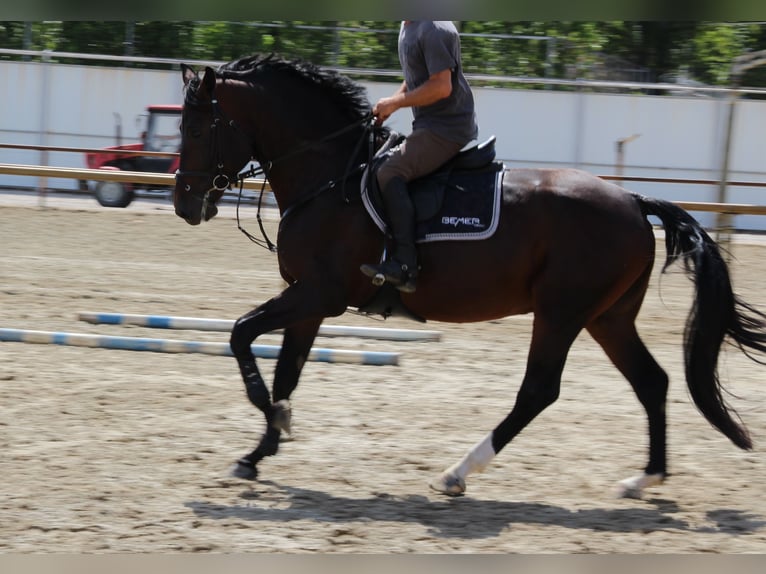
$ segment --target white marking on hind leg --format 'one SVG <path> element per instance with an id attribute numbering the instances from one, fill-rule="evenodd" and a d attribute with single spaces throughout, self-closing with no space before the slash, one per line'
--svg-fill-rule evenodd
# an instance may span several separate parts
<path id="1" fill-rule="evenodd" d="M 617 496 L 621 498 L 633 498 L 640 499 L 645 488 L 658 485 L 663 483 L 665 476 L 663 473 L 651 474 L 642 473 L 641 475 L 637 475 L 620 481 L 617 486 Z"/>
<path id="2" fill-rule="evenodd" d="M 437 478 L 430 483 L 431 488 L 445 494 L 454 495 L 462 494 L 466 490 L 465 480 L 468 474 L 483 471 L 496 454 L 492 445 L 492 433 L 490 432 L 484 439 L 472 447 L 464 457 L 457 463 L 453 465 L 446 470 Z"/>

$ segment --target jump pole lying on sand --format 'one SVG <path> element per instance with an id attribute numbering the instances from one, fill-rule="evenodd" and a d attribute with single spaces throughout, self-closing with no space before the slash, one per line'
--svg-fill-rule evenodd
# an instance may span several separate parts
<path id="1" fill-rule="evenodd" d="M 0 342 L 14 342 L 61 345 L 122 350 L 168 353 L 193 353 L 223 356 L 233 356 L 228 343 L 175 340 L 148 338 L 110 336 L 103 335 L 4 328 L 0 328 Z M 390 352 L 344 350 L 323 348 L 312 348 L 307 360 L 320 362 L 357 364 L 381 366 L 386 365 L 398 365 L 399 354 Z M 274 359 L 279 355 L 280 347 L 271 345 L 252 345 L 252 351 L 256 357 Z"/>
<path id="2" fill-rule="evenodd" d="M 79 320 L 95 324 L 117 324 L 169 329 L 230 332 L 234 324 L 233 320 L 170 316 L 114 313 L 100 313 L 82 312 L 77 315 Z M 436 331 L 401 329 L 358 327 L 335 325 L 321 325 L 317 335 L 331 337 L 352 337 L 399 341 L 440 341 L 441 333 Z"/>

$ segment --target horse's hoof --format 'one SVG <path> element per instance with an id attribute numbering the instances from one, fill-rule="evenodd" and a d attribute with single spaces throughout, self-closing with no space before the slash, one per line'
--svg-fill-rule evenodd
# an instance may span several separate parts
<path id="1" fill-rule="evenodd" d="M 626 481 L 622 481 L 617 485 L 616 492 L 616 498 L 625 498 L 636 499 L 640 500 L 642 497 L 642 490 L 637 487 L 625 484 L 622 483 Z"/>
<path id="2" fill-rule="evenodd" d="M 235 463 L 231 469 L 230 474 L 231 477 L 252 481 L 257 479 L 258 473 L 257 467 L 248 461 L 240 460 Z"/>
<path id="3" fill-rule="evenodd" d="M 283 399 L 273 404 L 273 415 L 272 426 L 292 436 L 291 429 L 291 406 L 289 400 Z"/>
<path id="4" fill-rule="evenodd" d="M 447 473 L 445 473 L 432 481 L 429 486 L 436 491 L 451 496 L 460 496 L 466 491 L 466 485 L 464 479 L 460 477 Z"/>
<path id="5" fill-rule="evenodd" d="M 618 498 L 624 498 L 641 499 L 644 488 L 658 485 L 664 482 L 665 475 L 661 473 L 649 475 L 645 474 L 639 475 L 620 481 L 617 485 L 616 494 Z"/>

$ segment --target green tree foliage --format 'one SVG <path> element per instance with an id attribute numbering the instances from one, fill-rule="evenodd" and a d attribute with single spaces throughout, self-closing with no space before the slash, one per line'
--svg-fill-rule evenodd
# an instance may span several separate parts
<path id="1" fill-rule="evenodd" d="M 179 58 L 184 57 L 194 49 L 196 41 L 195 34 L 196 24 L 192 22 L 137 22 L 133 23 L 132 55 L 139 56 L 161 58 Z"/>
<path id="2" fill-rule="evenodd" d="M 643 81 L 665 81 L 681 77 L 713 85 L 727 85 L 733 59 L 744 52 L 766 49 L 766 26 L 759 23 L 717 23 L 670 21 L 629 22 L 495 21 L 456 21 L 462 35 L 464 69 L 470 74 L 535 78 L 584 78 Z M 195 60 L 227 61 L 250 54 L 275 52 L 290 58 L 302 58 L 320 65 L 375 70 L 400 70 L 396 46 L 399 23 L 392 21 L 267 21 L 249 22 L 161 21 L 117 22 L 112 21 L 14 22 L 0 22 L 0 47 L 95 54 L 126 55 Z M 766 88 L 766 67 L 749 71 L 743 78 L 743 85 Z M 124 65 L 149 65 L 136 62 Z"/>
<path id="3" fill-rule="evenodd" d="M 0 22 L 0 46 L 11 49 L 22 49 L 24 46 L 24 22 L 5 21 L 7 22 Z"/>
<path id="4" fill-rule="evenodd" d="M 695 55 L 693 67 L 690 71 L 693 76 L 706 83 L 715 84 L 725 84 L 728 80 L 731 63 L 735 58 L 747 50 L 748 36 L 747 31 L 732 27 L 722 27 L 709 24 L 702 26 L 692 41 L 693 49 Z"/>
<path id="5" fill-rule="evenodd" d="M 58 51 L 81 53 L 97 53 L 109 55 L 125 55 L 126 22 L 76 21 L 65 21 L 60 24 L 56 49 Z M 49 28 L 48 33 L 54 33 Z"/>

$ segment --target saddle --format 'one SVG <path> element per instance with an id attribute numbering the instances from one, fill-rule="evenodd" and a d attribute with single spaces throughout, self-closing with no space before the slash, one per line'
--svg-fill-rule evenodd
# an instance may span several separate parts
<path id="1" fill-rule="evenodd" d="M 495 160 L 495 135 L 484 142 L 464 150 L 431 174 L 409 182 L 408 187 L 416 213 L 416 242 L 447 240 L 483 239 L 491 236 L 497 228 L 502 185 L 503 163 Z M 382 232 L 386 234 L 388 226 L 380 190 L 375 175 L 378 167 L 404 139 L 403 135 L 394 132 L 375 155 L 363 175 L 361 186 L 362 201 L 370 216 Z M 360 312 L 384 317 L 399 316 L 422 322 L 426 320 L 415 314 L 403 304 L 400 292 L 388 283 L 384 283 L 368 302 L 359 307 Z"/>
<path id="2" fill-rule="evenodd" d="M 407 184 L 416 214 L 416 242 L 447 240 L 485 239 L 493 234 L 497 226 L 503 166 L 502 162 L 496 161 L 495 135 L 482 143 L 463 150 L 435 171 Z M 375 174 L 378 168 L 404 139 L 401 134 L 393 133 L 377 153 L 362 178 L 362 200 L 369 214 L 384 234 L 388 227 L 382 198 Z"/>

